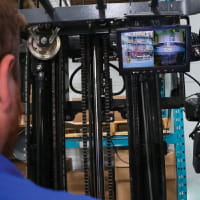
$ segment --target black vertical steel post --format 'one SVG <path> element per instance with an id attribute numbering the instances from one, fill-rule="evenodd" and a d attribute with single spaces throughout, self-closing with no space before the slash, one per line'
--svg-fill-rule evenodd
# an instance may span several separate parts
<path id="1" fill-rule="evenodd" d="M 63 56 L 63 48 L 59 53 L 57 57 L 57 61 L 55 67 L 56 67 L 55 71 L 56 71 L 55 75 L 56 75 L 55 79 L 56 83 L 56 94 L 55 92 L 56 98 L 56 130 L 57 148 L 56 155 L 57 163 L 58 167 L 57 165 L 58 172 L 57 170 L 58 177 L 58 185 L 57 189 L 62 190 L 66 190 L 66 169 L 65 142 L 65 126 L 64 113 L 65 93 L 65 62 Z"/>
<path id="2" fill-rule="evenodd" d="M 100 42 L 100 40 L 97 36 L 95 39 L 94 57 L 93 72 L 93 83 L 94 85 L 93 90 L 94 100 L 93 104 L 94 116 L 94 134 L 95 158 L 96 180 L 96 197 L 102 199 L 104 199 L 104 173 L 103 154 L 103 150 L 102 133 L 102 129 L 101 108 L 101 81 L 100 70 L 102 67 L 101 47 Z"/>
<path id="3" fill-rule="evenodd" d="M 32 168 L 31 157 L 32 159 L 32 150 L 31 133 L 31 122 L 30 118 L 31 114 L 30 110 L 31 106 L 30 91 L 30 87 L 31 81 L 30 77 L 31 61 L 30 63 L 31 59 L 30 52 L 27 51 L 26 54 L 26 59 L 24 71 L 24 92 L 25 108 L 26 124 L 25 129 L 26 143 L 26 147 L 27 165 L 27 177 L 31 178 L 32 177 L 33 177 L 34 170 L 30 169 Z"/>
<path id="4" fill-rule="evenodd" d="M 43 163 L 42 158 L 43 153 L 44 153 L 42 149 L 43 145 L 44 129 L 41 127 L 45 127 L 43 125 L 42 108 L 42 100 L 43 86 L 44 76 L 44 72 L 39 72 L 37 75 L 36 79 L 38 86 L 36 93 L 37 91 L 37 100 L 36 104 L 37 104 L 36 118 L 37 128 L 36 126 L 36 131 L 38 135 L 36 141 L 37 146 L 36 150 L 37 170 L 37 175 L 36 180 L 39 184 L 43 184 L 41 180 L 42 176 L 41 175 L 41 169 L 43 168 L 42 163 Z"/>
<path id="5" fill-rule="evenodd" d="M 154 101 L 154 99 L 155 97 L 157 104 L 156 102 L 154 116 L 152 116 L 152 120 L 154 121 L 154 127 L 157 131 L 157 133 L 154 139 L 156 144 L 155 155 L 155 160 L 159 160 L 160 165 L 157 165 L 157 170 L 155 166 L 154 167 L 154 171 L 156 175 L 157 171 L 159 171 L 160 175 L 160 180 L 158 184 L 160 184 L 159 187 L 156 187 L 157 189 L 156 193 L 157 192 L 161 191 L 163 200 L 165 200 L 167 199 L 166 192 L 166 183 L 165 164 L 165 155 L 163 137 L 163 130 L 162 119 L 161 106 L 160 102 L 161 100 L 160 89 L 160 85 L 161 83 L 159 79 L 159 74 L 155 74 L 154 76 L 155 80 L 155 91 L 152 87 L 151 90 L 152 90 L 156 93 L 155 94 L 154 98 L 152 98 L 152 100 L 151 105 Z M 161 151 L 160 152 L 160 153 L 157 152 Z"/>
<path id="6" fill-rule="evenodd" d="M 97 9 L 102 10 L 104 10 L 106 7 L 104 0 L 96 0 L 97 8 Z"/>
<path id="7" fill-rule="evenodd" d="M 51 95 L 52 97 L 51 90 L 52 86 L 51 79 L 51 62 L 47 61 L 40 61 L 36 59 L 32 59 L 33 64 L 32 65 L 33 82 L 32 89 L 33 98 L 32 105 L 33 103 L 32 118 L 32 135 L 30 139 L 32 142 L 32 146 L 35 150 L 32 154 L 32 158 L 34 167 L 33 168 L 35 172 L 31 178 L 35 182 L 41 186 L 54 189 L 53 171 L 52 142 L 52 100 Z"/>
<path id="8" fill-rule="evenodd" d="M 44 135 L 44 131 L 43 127 L 44 127 L 43 121 L 42 108 L 43 92 L 44 88 L 44 71 L 42 63 L 37 63 L 35 67 L 37 67 L 35 69 L 36 73 L 35 80 L 33 87 L 34 92 L 33 94 L 35 109 L 33 113 L 33 129 L 36 139 L 36 147 L 37 145 L 36 152 L 36 183 L 41 184 L 43 184 L 41 173 L 43 166 L 42 156 L 44 152 L 42 151 Z"/>
<path id="9" fill-rule="evenodd" d="M 140 86 L 141 88 L 141 97 L 142 103 L 141 101 L 142 107 L 142 114 L 143 126 L 143 130 L 144 144 L 143 142 L 144 148 L 144 156 L 146 160 L 145 165 L 146 163 L 146 172 L 145 170 L 146 176 L 146 188 L 145 188 L 147 195 L 145 196 L 149 196 L 149 200 L 154 200 L 153 188 L 153 184 L 152 181 L 153 175 L 151 172 L 151 150 L 150 142 L 151 142 L 149 138 L 152 130 L 150 128 L 150 120 L 151 114 L 149 111 L 149 106 L 151 106 L 149 100 L 151 94 L 150 93 L 149 95 L 147 82 L 144 81 L 146 80 L 141 80 Z M 143 76 L 142 79 L 145 79 Z"/>
<path id="10" fill-rule="evenodd" d="M 96 176 L 97 178 L 96 172 L 97 174 L 95 167 L 95 145 L 94 141 L 95 127 L 93 104 L 94 104 L 94 95 L 93 90 L 94 92 L 93 75 L 94 60 L 93 55 L 94 47 L 93 40 L 92 36 L 87 36 L 87 40 L 86 41 L 88 45 L 86 50 L 87 54 L 86 59 L 87 59 L 88 85 L 88 102 L 89 122 L 89 161 L 90 163 L 89 168 L 90 172 L 89 181 L 90 185 L 89 186 L 90 191 L 90 195 L 95 197 L 97 196 L 96 185 Z"/>
<path id="11" fill-rule="evenodd" d="M 185 95 L 185 86 L 184 73 L 180 73 L 179 82 L 179 88 L 178 88 L 179 90 L 179 94 L 178 94 L 182 99 L 184 103 Z"/>
<path id="12" fill-rule="evenodd" d="M 18 0 L 18 7 L 19 9 L 23 9 L 24 0 Z"/>
<path id="13" fill-rule="evenodd" d="M 69 58 L 68 60 L 69 56 L 69 51 L 67 51 L 68 49 L 69 41 L 67 37 L 63 37 L 61 38 L 62 43 L 64 43 L 67 45 L 64 47 L 62 47 L 62 52 L 63 58 L 62 63 L 61 67 L 62 65 L 62 69 L 64 72 L 63 76 L 64 81 L 63 81 L 64 83 L 63 88 L 64 92 L 63 99 L 64 97 L 63 101 L 64 103 L 68 102 L 70 97 L 69 96 L 69 87 L 70 89 L 69 82 Z M 65 173 L 65 180 L 66 178 L 65 187 L 66 192 L 68 189 L 68 183 L 67 174 Z M 65 111 L 66 111 L 64 107 L 64 120 L 68 120 L 66 118 Z M 67 157 L 65 146 L 64 147 L 65 155 L 62 156 Z M 68 169 L 67 163 L 65 163 L 65 172 L 66 172 L 67 167 Z M 65 130 L 65 123 L 64 125 L 64 132 Z M 64 56 L 65 53 L 65 58 Z M 65 138 L 63 139 L 65 140 Z M 63 142 L 65 143 L 65 141 Z"/>
<path id="14" fill-rule="evenodd" d="M 33 116 L 33 125 L 32 130 L 33 128 L 33 134 L 35 139 L 36 151 L 36 158 L 35 156 L 36 164 L 36 173 L 35 182 L 39 184 L 42 184 L 41 177 L 42 161 L 41 157 L 43 153 L 41 148 L 42 148 L 43 137 L 44 131 L 42 127 L 45 127 L 43 126 L 42 111 L 42 99 L 44 83 L 44 70 L 42 64 L 43 63 L 37 62 L 34 67 L 35 67 L 34 72 L 35 70 L 35 75 L 33 85 L 33 105 L 34 109 L 32 114 Z"/>
<path id="15" fill-rule="evenodd" d="M 148 196 L 148 198 L 154 200 L 160 200 L 158 199 L 165 200 L 166 198 L 165 184 L 164 155 L 163 138 L 161 117 L 160 98 L 160 83 L 158 79 L 158 74 L 146 74 L 141 76 L 141 83 L 140 83 L 142 102 L 142 109 L 143 133 L 144 139 L 143 139 L 145 164 L 146 168 L 145 173 L 146 175 L 145 182 L 146 187 L 145 192 L 145 200 Z"/>
<path id="16" fill-rule="evenodd" d="M 148 199 L 153 200 L 165 200 L 166 198 L 165 178 L 163 145 L 162 134 L 161 112 L 160 107 L 160 96 L 158 76 L 157 74 L 150 74 L 128 74 L 126 77 L 126 81 L 128 105 L 128 116 L 129 138 L 130 171 L 131 191 L 131 200 L 144 200 Z"/>
<path id="17" fill-rule="evenodd" d="M 159 4 L 159 0 L 152 0 L 151 3 L 151 7 L 152 13 L 153 11 L 155 15 L 159 15 L 158 4 Z"/>
<path id="18" fill-rule="evenodd" d="M 105 0 L 96 0 L 97 8 L 99 10 L 99 14 L 100 18 L 105 18 L 105 13 L 106 5 L 104 1 Z"/>
<path id="19" fill-rule="evenodd" d="M 62 53 L 61 50 L 55 59 L 52 65 L 52 74 L 51 78 L 52 82 L 52 90 L 51 94 L 52 98 L 52 149 L 53 155 L 52 153 L 53 161 L 52 165 L 53 167 L 53 171 L 52 175 L 54 179 L 54 184 L 53 188 L 59 190 L 65 190 L 66 188 L 66 180 L 65 173 L 66 175 L 65 166 L 65 139 L 64 118 L 64 69 L 62 59 Z"/>
<path id="20" fill-rule="evenodd" d="M 62 0 L 59 0 L 59 6 L 62 7 Z"/>
<path id="21" fill-rule="evenodd" d="M 152 9 L 156 9 L 158 6 L 158 4 L 159 0 L 151 0 L 151 5 Z"/>
<path id="22" fill-rule="evenodd" d="M 126 74 L 125 78 L 126 90 L 127 101 L 128 115 L 128 132 L 129 154 L 129 160 L 130 178 L 131 200 L 142 200 L 142 194 L 141 190 L 144 190 L 143 185 L 141 188 L 141 181 L 143 177 L 141 176 L 143 168 L 143 166 L 141 166 L 141 157 L 142 151 L 141 153 L 140 136 L 140 116 L 141 106 L 139 92 L 139 74 Z"/>

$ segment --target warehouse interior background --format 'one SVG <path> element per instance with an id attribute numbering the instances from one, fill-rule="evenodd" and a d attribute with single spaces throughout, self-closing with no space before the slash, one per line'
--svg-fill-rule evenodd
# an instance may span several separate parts
<path id="1" fill-rule="evenodd" d="M 198 200 L 199 198 L 199 190 L 200 178 L 199 174 L 195 174 L 192 164 L 193 145 L 193 141 L 189 137 L 189 135 L 195 126 L 197 124 L 194 122 L 190 122 L 186 120 L 184 120 L 185 131 L 186 153 L 186 161 L 187 167 L 186 165 L 187 174 L 188 194 L 188 199 L 194 200 Z M 200 89 L 199 86 L 187 77 L 186 77 L 185 81 L 186 85 L 186 96 L 190 95 L 194 93 L 199 92 Z M 200 62 L 193 62 L 195 63 L 191 63 L 191 65 L 190 74 L 196 78 L 198 80 L 200 80 Z M 190 17 L 192 30 L 193 31 L 197 33 L 199 32 L 200 26 L 199 19 L 200 21 L 200 16 L 199 14 Z"/>
<path id="2" fill-rule="evenodd" d="M 199 191 L 200 179 L 200 175 L 196 173 L 195 172 L 192 165 L 193 145 L 193 141 L 189 136 L 196 124 L 196 122 L 192 122 L 187 120 L 184 117 L 184 127 L 185 137 L 186 157 L 186 161 L 187 181 L 187 185 L 188 199 L 191 200 L 199 200 Z M 186 96 L 188 96 L 195 93 L 200 91 L 200 89 L 198 85 L 192 80 L 186 76 L 185 77 L 185 82 Z M 192 31 L 192 32 L 199 33 L 200 27 L 200 14 L 196 14 L 198 15 L 194 15 L 190 16 L 190 20 Z M 190 74 L 200 81 L 200 61 L 195 61 L 197 62 L 191 62 Z M 122 86 L 122 82 L 119 80 L 121 79 L 116 71 L 115 71 L 111 69 L 111 75 L 113 83 L 114 90 L 118 91 Z M 81 81 L 80 73 L 74 77 L 74 85 L 75 87 L 80 89 L 81 87 Z M 73 64 L 75 63 L 71 64 L 69 70 L 70 74 L 80 65 L 78 64 Z M 73 93 L 70 89 L 70 98 L 80 98 L 80 94 Z M 121 95 L 125 95 L 125 91 L 124 93 Z"/>
<path id="3" fill-rule="evenodd" d="M 200 179 L 200 175 L 195 173 L 192 165 L 193 149 L 193 141 L 189 136 L 196 124 L 196 122 L 187 121 L 184 117 L 184 125 L 185 139 L 186 157 L 186 161 L 187 183 L 187 196 L 188 200 L 199 200 L 199 191 Z M 200 88 L 199 87 L 195 82 L 186 76 L 185 77 L 185 82 L 186 96 L 188 96 L 197 92 L 199 92 Z M 122 79 L 116 71 L 111 68 L 111 75 L 113 86 L 113 90 L 116 91 L 120 90 L 122 86 Z M 190 20 L 192 31 L 192 32 L 199 33 L 200 27 L 200 14 L 196 14 L 198 15 L 194 15 L 190 16 Z M 199 82 L 200 80 L 200 61 L 196 61 L 198 62 L 191 62 L 190 70 L 190 74 L 195 77 Z M 73 83 L 74 87 L 80 90 L 81 88 L 81 73 L 77 73 L 73 80 Z M 71 75 L 76 68 L 80 66 L 80 63 L 73 63 L 70 59 L 69 64 L 69 76 L 72 76 Z M 76 99 L 80 99 L 82 95 L 76 94 L 75 94 L 71 89 L 69 93 L 70 96 L 70 100 Z M 59 5 L 57 0 L 51 1 L 53 3 L 55 7 Z M 117 61 L 113 61 L 113 64 L 118 65 Z M 122 97 L 126 95 L 125 91 L 122 95 Z M 71 154 L 76 153 L 75 151 L 70 152 L 73 153 Z M 77 152 L 77 155 L 80 153 L 81 152 Z M 70 155 L 69 153 L 68 156 Z M 174 199 L 169 199 L 172 200 Z"/>

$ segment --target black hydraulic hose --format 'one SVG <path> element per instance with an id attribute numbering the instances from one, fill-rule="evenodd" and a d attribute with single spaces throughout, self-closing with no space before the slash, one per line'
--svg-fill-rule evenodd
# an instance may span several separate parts
<path id="1" fill-rule="evenodd" d="M 125 81 L 124 77 L 121 73 L 119 69 L 114 65 L 112 63 L 108 63 L 110 64 L 108 65 L 114 69 L 119 72 L 119 73 L 122 77 L 123 81 L 123 86 L 121 90 L 117 92 L 114 93 L 113 91 L 113 96 L 115 96 L 119 95 L 125 91 Z"/>
<path id="2" fill-rule="evenodd" d="M 73 83 L 73 79 L 77 72 L 82 69 L 82 65 L 80 66 L 75 70 L 74 71 L 71 75 L 69 82 L 70 88 L 71 88 L 73 92 L 77 93 L 82 94 L 82 91 L 80 91 L 74 88 Z"/>

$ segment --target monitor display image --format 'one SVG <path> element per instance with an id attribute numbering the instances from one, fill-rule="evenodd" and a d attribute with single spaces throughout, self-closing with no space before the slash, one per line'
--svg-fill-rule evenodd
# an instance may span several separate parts
<path id="1" fill-rule="evenodd" d="M 156 68 L 167 69 L 167 68 L 172 69 L 176 66 L 178 66 L 178 70 L 187 71 L 186 66 L 184 70 L 183 68 L 188 64 L 188 57 L 187 53 L 188 49 L 188 38 L 187 40 L 188 31 L 186 27 L 167 27 L 163 28 L 157 28 L 150 30 L 146 29 L 142 30 L 135 30 L 120 32 L 120 43 L 121 65 L 122 69 L 133 69 L 140 70 Z"/>

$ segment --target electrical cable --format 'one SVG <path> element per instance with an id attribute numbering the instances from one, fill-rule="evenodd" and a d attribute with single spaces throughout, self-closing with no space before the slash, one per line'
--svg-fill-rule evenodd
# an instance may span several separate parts
<path id="1" fill-rule="evenodd" d="M 118 68 L 114 65 L 111 63 L 109 63 L 109 66 L 116 70 L 117 71 L 118 71 L 120 76 L 122 77 L 123 81 L 123 85 L 122 89 L 117 92 L 114 93 L 113 91 L 113 96 L 115 96 L 119 95 L 125 91 L 125 79 L 123 75 L 120 71 L 119 68 Z"/>
<path id="2" fill-rule="evenodd" d="M 197 132 L 198 131 L 200 130 L 200 125 L 199 127 L 200 122 L 198 121 L 195 127 L 191 133 L 189 135 L 190 138 L 194 139 L 195 135 Z"/>
<path id="3" fill-rule="evenodd" d="M 75 88 L 73 84 L 73 80 L 76 74 L 76 72 L 77 74 L 80 69 L 81 71 L 82 66 L 79 66 L 78 68 L 74 70 L 74 71 L 71 75 L 69 80 L 69 84 L 72 91 L 79 94 L 82 94 L 82 91 Z M 108 65 L 114 69 L 119 72 L 120 76 L 122 76 L 123 81 L 123 85 L 122 89 L 117 92 L 113 92 L 113 94 L 111 95 L 115 96 L 119 95 L 125 91 L 124 77 L 121 73 L 119 69 L 114 65 L 112 63 L 108 63 L 110 64 Z"/>
<path id="4" fill-rule="evenodd" d="M 126 161 L 121 158 L 117 150 L 114 148 L 114 150 L 119 160 L 124 163 L 129 165 L 129 162 Z"/>
<path id="5" fill-rule="evenodd" d="M 200 82 L 195 78 L 191 75 L 185 72 L 184 74 L 190 78 L 200 86 Z"/>
<path id="6" fill-rule="evenodd" d="M 184 98 L 187 99 L 195 95 L 199 95 L 199 93 L 195 93 L 190 95 L 186 97 Z"/>
<path id="7" fill-rule="evenodd" d="M 114 144 L 113 141 L 111 141 L 113 148 L 116 154 L 116 155 L 120 161 L 124 163 L 129 165 L 129 162 L 122 159 L 117 150 L 117 149 Z"/>
<path id="8" fill-rule="evenodd" d="M 80 94 L 82 94 L 82 91 L 76 89 L 73 85 L 73 79 L 76 74 L 80 69 L 81 71 L 82 66 L 83 65 L 80 66 L 75 70 L 74 71 L 71 75 L 70 80 L 69 78 L 69 82 L 70 88 L 71 88 L 73 92 Z"/>

